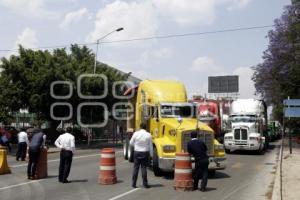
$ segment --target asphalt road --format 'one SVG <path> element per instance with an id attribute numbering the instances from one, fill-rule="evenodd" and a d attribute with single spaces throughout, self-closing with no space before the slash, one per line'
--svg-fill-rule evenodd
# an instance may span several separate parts
<path id="1" fill-rule="evenodd" d="M 114 185 L 104 186 L 97 183 L 98 178 L 99 158 L 99 150 L 81 150 L 77 151 L 73 161 L 71 172 L 69 179 L 72 183 L 66 184 L 58 183 L 57 179 L 59 159 L 59 153 L 49 154 L 48 163 L 48 178 L 39 180 L 30 181 L 26 179 L 26 162 L 16 162 L 13 157 L 9 156 L 9 164 L 13 174 L 0 175 L 0 200 L 42 200 L 46 199 L 57 200 L 97 200 L 107 200 L 126 199 L 130 200 L 153 199 L 173 199 L 187 200 L 198 199 L 223 200 L 228 199 L 232 200 L 263 199 L 268 199 L 273 182 L 279 148 L 274 142 L 271 149 L 263 155 L 258 155 L 241 152 L 227 155 L 227 168 L 216 173 L 215 177 L 210 177 L 208 181 L 208 191 L 203 193 L 199 191 L 185 192 L 175 191 L 173 188 L 173 178 L 171 174 L 161 177 L 155 177 L 152 171 L 148 169 L 148 177 L 151 188 L 145 189 L 141 187 L 142 182 L 140 175 L 138 181 L 138 188 L 134 189 L 130 187 L 131 181 L 132 164 L 123 159 L 121 149 L 117 149 L 117 173 L 118 183 Z"/>

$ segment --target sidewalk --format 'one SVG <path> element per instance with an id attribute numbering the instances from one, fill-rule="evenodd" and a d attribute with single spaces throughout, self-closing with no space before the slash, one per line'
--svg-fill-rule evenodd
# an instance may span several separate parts
<path id="1" fill-rule="evenodd" d="M 290 154 L 289 149 L 288 142 L 288 138 L 284 139 L 284 140 L 282 160 L 282 199 L 281 198 L 281 188 L 280 165 L 280 156 L 279 156 L 275 179 L 272 196 L 272 200 L 298 200 L 300 199 L 300 144 L 297 144 L 296 138 L 293 138 L 292 154 Z"/>

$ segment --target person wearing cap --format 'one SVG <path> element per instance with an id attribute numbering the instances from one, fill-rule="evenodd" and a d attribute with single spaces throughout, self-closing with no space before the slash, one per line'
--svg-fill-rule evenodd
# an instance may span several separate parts
<path id="1" fill-rule="evenodd" d="M 72 162 L 73 154 L 75 150 L 75 137 L 71 134 L 72 130 L 72 128 L 71 127 L 67 127 L 65 132 L 58 137 L 55 142 L 56 147 L 60 148 L 61 150 L 60 155 L 59 174 L 58 181 L 62 183 L 69 183 L 68 178 L 70 171 Z"/>
<path id="2" fill-rule="evenodd" d="M 18 147 L 16 155 L 16 160 L 19 161 L 20 157 L 22 161 L 26 161 L 25 160 L 26 155 L 27 147 L 29 144 L 28 136 L 26 132 L 26 129 L 24 128 L 22 128 L 20 132 L 18 134 Z"/>
<path id="3" fill-rule="evenodd" d="M 28 179 L 34 179 L 36 170 L 37 164 L 39 157 L 41 148 L 44 146 L 45 146 L 46 136 L 40 129 L 35 129 L 33 132 L 33 133 L 29 146 L 29 159 L 28 163 L 27 170 Z"/>
<path id="4" fill-rule="evenodd" d="M 153 156 L 153 147 L 151 134 L 144 129 L 146 129 L 146 125 L 145 123 L 141 123 L 140 127 L 142 128 L 138 131 L 134 132 L 134 133 L 130 141 L 130 145 L 134 147 L 134 166 L 132 178 L 132 187 L 136 189 L 136 184 L 138 176 L 139 168 L 141 165 L 141 168 L 143 183 L 144 188 L 149 188 L 147 177 L 147 166 L 149 159 L 149 154 Z"/>
<path id="5" fill-rule="evenodd" d="M 197 133 L 198 132 L 194 131 L 191 134 L 191 141 L 189 141 L 187 147 L 188 153 L 192 155 L 195 159 L 195 166 L 193 176 L 194 182 L 193 189 L 196 190 L 198 189 L 198 183 L 201 176 L 202 174 L 202 179 L 201 184 L 200 191 L 204 192 L 206 190 L 208 175 L 208 168 L 209 162 L 207 152 L 207 147 L 203 141 L 197 138 Z"/>

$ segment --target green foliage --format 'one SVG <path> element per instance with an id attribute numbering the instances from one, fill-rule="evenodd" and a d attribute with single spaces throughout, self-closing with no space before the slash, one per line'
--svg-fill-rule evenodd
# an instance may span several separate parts
<path id="1" fill-rule="evenodd" d="M 295 1 L 294 4 L 285 8 L 284 12 L 280 18 L 275 20 L 275 28 L 269 32 L 268 36 L 269 38 L 269 44 L 268 48 L 263 55 L 263 62 L 260 64 L 254 67 L 254 74 L 252 78 L 255 84 L 256 90 L 266 101 L 269 105 L 273 105 L 273 115 L 276 120 L 282 121 L 283 113 L 283 99 L 287 99 L 288 95 L 292 99 L 300 99 L 300 20 L 300 4 Z"/>
<path id="2" fill-rule="evenodd" d="M 89 74 L 93 72 L 94 56 L 90 49 L 84 46 L 72 45 L 69 53 L 65 48 L 52 50 L 54 52 L 26 49 L 19 45 L 19 55 L 12 55 L 9 59 L 5 58 L 1 59 L 2 63 L 0 67 L 2 70 L 0 78 L 0 121 L 4 121 L 10 118 L 12 112 L 15 112 L 22 108 L 29 109 L 30 112 L 35 113 L 39 120 L 52 120 L 50 116 L 50 106 L 55 102 L 66 102 L 71 103 L 74 109 L 73 120 L 76 120 L 76 109 L 78 104 L 87 101 L 78 97 L 77 92 L 77 79 L 80 74 Z M 106 103 L 110 111 L 113 103 L 119 100 L 112 97 L 112 83 L 116 81 L 127 80 L 128 76 L 123 74 L 105 64 L 97 63 L 96 74 L 103 74 L 107 76 L 109 84 L 108 96 L 102 99 L 94 101 Z M 66 100 L 57 100 L 52 98 L 50 94 L 50 86 L 53 81 L 68 81 L 72 83 L 73 94 L 71 98 Z M 82 81 L 82 93 L 86 95 L 95 95 L 100 94 L 103 89 L 102 80 L 90 78 Z M 69 92 L 67 86 L 60 84 L 53 88 L 55 95 L 65 95 Z M 57 114 L 63 116 L 67 114 L 66 108 L 57 109 Z M 102 113 L 93 113 L 95 118 Z M 84 115 L 83 118 L 87 118 L 91 116 Z"/>

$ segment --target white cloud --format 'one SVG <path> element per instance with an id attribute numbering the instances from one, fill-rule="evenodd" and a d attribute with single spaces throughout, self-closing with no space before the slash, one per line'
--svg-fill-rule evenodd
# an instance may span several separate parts
<path id="1" fill-rule="evenodd" d="M 32 29 L 27 27 L 18 35 L 16 40 L 13 46 L 13 49 L 18 49 L 20 44 L 22 47 L 27 48 L 36 48 L 38 43 L 37 35 L 35 30 Z M 9 53 L 4 56 L 7 58 L 11 57 L 10 56 L 19 53 L 16 51 L 10 51 Z"/>
<path id="2" fill-rule="evenodd" d="M 214 21 L 215 15 L 215 0 L 160 0 L 154 0 L 153 3 L 158 10 L 160 14 L 160 15 L 168 17 L 171 20 L 181 25 L 193 25 L 206 24 L 210 24 Z"/>
<path id="3" fill-rule="evenodd" d="M 16 13 L 20 14 L 24 16 L 39 17 L 44 17 L 55 18 L 56 16 L 54 12 L 46 10 L 45 7 L 45 0 L 0 0 L 0 5 L 1 5 L 16 12 Z"/>
<path id="4" fill-rule="evenodd" d="M 86 8 L 82 8 L 78 10 L 73 12 L 68 12 L 70 13 L 65 14 L 64 20 L 62 22 L 59 26 L 61 27 L 59 28 L 66 29 L 71 25 L 81 20 L 84 16 L 88 15 L 88 9 Z"/>
<path id="5" fill-rule="evenodd" d="M 23 47 L 28 48 L 36 48 L 37 46 L 38 41 L 37 38 L 36 31 L 28 27 L 24 29 L 24 30 L 21 34 L 17 36 L 17 39 L 15 43 L 15 47 L 17 47 L 20 43 Z"/>
<path id="6" fill-rule="evenodd" d="M 252 98 L 256 96 L 254 94 L 255 92 L 254 82 L 251 79 L 251 78 L 253 74 L 253 70 L 249 67 L 238 67 L 233 71 L 232 75 L 238 75 L 239 77 L 239 90 L 240 98 Z"/>
<path id="7" fill-rule="evenodd" d="M 213 59 L 205 56 L 201 57 L 199 57 L 194 60 L 191 67 L 190 66 L 190 71 L 196 71 L 202 73 L 200 74 L 213 75 L 217 75 L 222 73 L 223 71 L 221 67 L 217 65 Z"/>
<path id="8" fill-rule="evenodd" d="M 139 63 L 143 66 L 151 65 L 151 63 L 154 63 L 159 62 L 163 59 L 167 59 L 171 57 L 173 53 L 173 50 L 170 48 L 159 48 L 161 49 L 149 50 L 148 50 L 142 53 L 141 57 L 139 61 Z"/>
<path id="9" fill-rule="evenodd" d="M 120 27 L 124 27 L 123 31 L 119 33 L 115 33 L 109 36 L 109 40 L 127 39 L 131 38 L 144 37 L 150 36 L 155 34 L 158 28 L 158 23 L 157 16 L 155 12 L 154 8 L 150 1 L 132 2 L 126 2 L 118 0 L 107 5 L 103 8 L 98 11 L 96 18 L 95 24 L 95 28 L 88 36 L 86 40 L 89 42 L 93 42 L 110 32 Z"/>
<path id="10" fill-rule="evenodd" d="M 249 3 L 253 0 L 223 0 L 219 2 L 224 3 L 228 4 L 227 5 L 227 10 L 231 11 L 235 10 L 242 9 L 249 5 Z"/>

